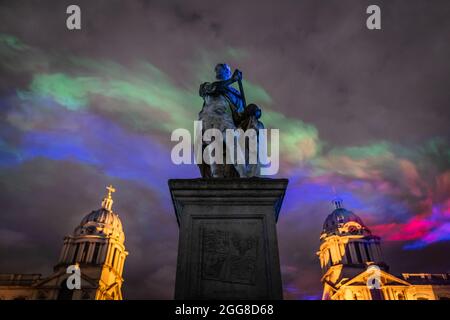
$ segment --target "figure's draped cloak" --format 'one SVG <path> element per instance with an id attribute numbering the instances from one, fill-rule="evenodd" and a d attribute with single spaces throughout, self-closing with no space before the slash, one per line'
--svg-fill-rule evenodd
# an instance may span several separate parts
<path id="1" fill-rule="evenodd" d="M 235 88 L 222 86 L 217 82 L 213 83 L 204 83 L 200 86 L 199 93 L 204 100 L 203 107 L 199 114 L 199 120 L 202 121 L 203 132 L 209 129 L 217 129 L 221 131 L 224 138 L 226 137 L 226 130 L 229 129 L 235 130 L 244 111 L 243 101 L 240 94 Z M 240 176 L 245 165 L 223 165 L 216 166 L 219 173 L 226 177 L 233 177 Z M 203 177 L 211 177 L 210 165 L 202 164 L 199 167 Z M 211 142 L 204 142 L 203 148 Z M 224 156 L 227 148 L 223 148 Z"/>
<path id="2" fill-rule="evenodd" d="M 203 97 L 204 101 L 203 107 L 199 115 L 199 120 L 203 122 L 203 129 L 205 130 L 213 128 L 220 130 L 225 135 L 225 129 L 236 129 L 236 120 L 239 119 L 244 110 L 242 99 L 238 91 L 231 87 L 223 87 L 214 83 L 205 83 L 200 86 L 199 94 Z"/>

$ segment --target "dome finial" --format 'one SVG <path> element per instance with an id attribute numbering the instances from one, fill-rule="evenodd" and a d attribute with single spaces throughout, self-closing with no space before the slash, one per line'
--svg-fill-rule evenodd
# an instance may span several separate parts
<path id="1" fill-rule="evenodd" d="M 335 207 L 335 209 L 338 209 L 343 208 L 343 200 L 340 198 L 337 197 L 333 199 L 332 202 Z"/>
<path id="2" fill-rule="evenodd" d="M 106 209 L 110 211 L 112 210 L 113 199 L 112 198 L 112 193 L 116 191 L 116 189 L 111 185 L 110 185 L 105 188 L 109 191 L 108 192 L 107 197 L 103 198 L 102 204 L 102 208 Z"/>

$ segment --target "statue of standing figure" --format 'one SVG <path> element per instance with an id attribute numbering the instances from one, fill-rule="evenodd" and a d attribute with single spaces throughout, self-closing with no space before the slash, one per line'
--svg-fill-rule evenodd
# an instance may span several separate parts
<path id="1" fill-rule="evenodd" d="M 242 72 L 236 69 L 232 75 L 230 67 L 226 64 L 222 63 L 216 65 L 215 70 L 217 81 L 210 83 L 206 82 L 200 86 L 199 93 L 204 101 L 202 109 L 199 115 L 199 121 L 202 121 L 202 130 L 218 129 L 225 138 L 227 129 L 241 129 L 245 132 L 249 129 L 254 129 L 258 135 L 259 129 L 264 129 L 264 125 L 259 120 L 261 116 L 261 109 L 253 103 L 246 106 L 245 97 L 242 86 Z M 260 175 L 260 167 L 259 160 L 255 163 L 249 163 L 249 152 L 248 144 L 245 148 L 245 163 L 238 163 L 230 164 L 213 162 L 209 165 L 205 163 L 199 164 L 200 171 L 203 178 L 222 178 L 245 177 L 255 177 Z M 227 158 L 225 153 L 232 147 L 223 142 L 223 159 Z M 235 81 L 239 83 L 240 91 L 231 86 Z M 203 142 L 203 150 L 213 141 L 209 142 Z M 240 138 L 235 137 L 236 141 Z M 233 145 L 237 146 L 237 142 Z"/>

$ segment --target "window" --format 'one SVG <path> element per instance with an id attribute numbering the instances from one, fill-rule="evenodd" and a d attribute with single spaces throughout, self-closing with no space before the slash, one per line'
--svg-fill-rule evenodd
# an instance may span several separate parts
<path id="1" fill-rule="evenodd" d="M 68 289 L 66 284 L 66 280 L 63 280 L 63 281 L 60 286 L 60 289 L 58 293 L 57 300 L 72 300 L 73 290 Z"/>

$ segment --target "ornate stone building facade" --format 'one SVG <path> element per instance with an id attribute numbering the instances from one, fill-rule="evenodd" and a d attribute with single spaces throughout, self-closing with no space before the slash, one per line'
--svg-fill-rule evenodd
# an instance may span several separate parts
<path id="1" fill-rule="evenodd" d="M 414 274 L 404 273 L 398 276 L 389 273 L 389 268 L 383 258 L 379 236 L 373 235 L 356 214 L 343 208 L 341 199 L 333 201 L 335 209 L 325 220 L 320 238 L 320 250 L 316 253 L 319 257 L 323 275 L 321 280 L 324 286 L 322 299 L 331 300 L 427 300 L 450 299 L 450 274 L 430 274 L 420 273 Z"/>
<path id="2" fill-rule="evenodd" d="M 108 195 L 103 199 L 101 208 L 86 215 L 71 235 L 65 237 L 58 263 L 55 265 L 53 274 L 48 277 L 43 277 L 39 274 L 0 274 L 0 299 L 55 299 L 68 300 L 73 299 L 122 300 L 123 267 L 128 253 L 125 249 L 124 243 L 125 237 L 120 218 L 112 209 L 113 200 L 112 194 L 115 190 L 112 186 L 108 186 Z M 80 272 L 80 289 L 68 289 L 68 279 L 73 273 L 68 271 L 68 266 L 76 266 Z"/>

